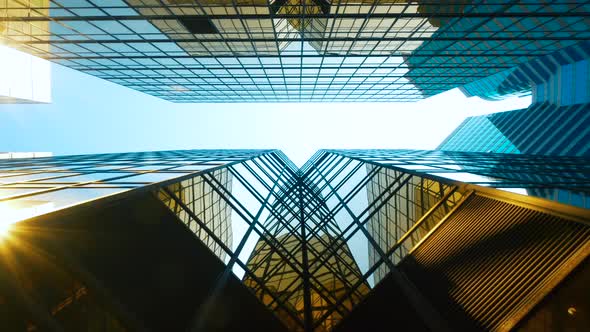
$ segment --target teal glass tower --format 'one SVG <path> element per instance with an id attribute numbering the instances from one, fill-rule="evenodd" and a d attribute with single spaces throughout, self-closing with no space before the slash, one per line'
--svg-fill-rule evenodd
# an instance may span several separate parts
<path id="1" fill-rule="evenodd" d="M 586 156 L 590 155 L 590 77 L 590 42 L 582 42 L 546 56 L 540 57 L 508 71 L 465 85 L 462 89 L 467 96 L 476 96 L 488 99 L 500 99 L 510 96 L 532 93 L 532 105 L 526 109 L 469 117 L 439 145 L 438 149 L 449 151 L 463 151 L 534 154 L 539 155 L 559 155 Z"/>

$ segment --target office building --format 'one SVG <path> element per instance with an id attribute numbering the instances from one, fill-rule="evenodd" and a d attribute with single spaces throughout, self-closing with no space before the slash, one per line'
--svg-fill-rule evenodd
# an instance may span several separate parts
<path id="1" fill-rule="evenodd" d="M 469 117 L 442 142 L 437 149 L 451 151 L 517 153 L 543 155 L 571 155 L 586 156 L 590 155 L 590 51 L 590 42 L 582 42 L 550 54 L 530 61 L 510 70 L 466 85 L 462 89 L 467 96 L 477 96 L 482 98 L 495 100 L 511 96 L 532 93 L 532 105 L 526 109 Z"/>
<path id="2" fill-rule="evenodd" d="M 2 45 L 0 45 L 0 76 L 0 104 L 7 104 L 24 103 L 28 104 L 47 103 L 51 103 L 51 66 L 50 62 L 44 60 L 23 52 L 18 51 Z M 2 33 L 2 23 L 0 23 L 0 36 Z"/>
<path id="3" fill-rule="evenodd" d="M 587 2 L 559 1 L 549 4 L 540 4 L 523 1 L 500 1 L 492 3 L 480 1 L 447 1 L 443 3 L 419 0 L 419 11 L 430 14 L 430 23 L 438 28 L 431 38 L 410 55 L 406 57 L 408 76 L 424 96 L 431 96 L 469 83 L 512 68 L 522 63 L 567 47 L 587 38 L 585 20 L 574 14 L 586 11 Z M 494 13 L 501 14 L 491 19 L 487 16 Z"/>
<path id="4" fill-rule="evenodd" d="M 449 190 L 439 182 L 422 178 L 412 178 L 395 196 L 388 200 L 384 206 L 378 209 L 374 209 L 375 212 L 367 224 L 368 231 L 377 242 L 377 246 L 369 249 L 369 262 L 374 265 L 380 258 L 377 248 L 389 248 L 395 245 L 400 238 L 410 230 L 415 223 L 419 220 L 436 204 L 440 201 Z M 373 177 L 367 186 L 367 201 L 373 201 L 387 188 L 396 182 L 400 173 L 394 170 L 383 170 Z M 433 214 L 438 214 L 430 220 L 441 220 L 448 211 L 453 208 L 462 195 L 458 193 L 454 193 L 443 201 L 444 209 L 437 209 Z M 389 257 L 394 264 L 399 263 L 413 247 L 413 243 L 408 241 Z M 375 271 L 374 280 L 376 284 L 389 273 L 387 266 L 382 265 Z M 429 229 L 434 225 L 430 225 L 416 231 L 415 236 L 420 237 L 424 235 L 424 229 Z M 376 165 L 367 164 L 367 174 L 375 171 Z"/>
<path id="5" fill-rule="evenodd" d="M 590 233 L 589 210 L 524 194 L 530 189 L 553 189 L 585 193 L 580 196 L 588 208 L 590 170 L 588 157 L 546 157 L 530 155 L 407 150 L 320 150 L 300 169 L 278 150 L 188 150 L 0 160 L 0 187 L 3 231 L 0 243 L 0 309 L 0 323 L 11 330 L 83 330 L 106 331 L 164 330 L 350 331 L 377 330 L 394 323 L 398 328 L 417 330 L 579 330 L 588 325 L 590 305 L 587 295 Z"/>
<path id="6" fill-rule="evenodd" d="M 590 102 L 589 77 L 588 79 L 590 52 L 590 41 L 582 41 L 547 55 L 538 57 L 513 68 L 479 80 L 461 87 L 462 92 L 468 97 L 477 96 L 484 99 L 493 100 L 503 99 L 510 96 L 518 96 L 532 94 L 532 104 L 548 103 L 560 106 L 566 106 Z"/>
<path id="7" fill-rule="evenodd" d="M 590 155 L 590 104 L 586 103 L 567 106 L 559 106 L 547 103 L 537 103 L 526 109 L 495 113 L 486 115 L 469 117 L 465 120 L 439 145 L 438 149 L 450 151 L 463 151 L 509 153 L 519 153 L 543 155 L 573 155 L 586 156 Z"/>
<path id="8" fill-rule="evenodd" d="M 436 149 L 449 151 L 486 152 L 528 154 L 551 156 L 590 156 L 590 74 L 590 43 L 584 41 L 553 53 L 522 64 L 512 69 L 466 85 L 460 89 L 468 96 L 477 96 L 484 99 L 497 100 L 512 96 L 532 94 L 532 104 L 528 108 L 479 116 L 467 117 Z M 546 189 L 526 189 L 529 194 L 584 207 L 584 202 L 579 198 L 582 193 L 573 193 L 561 190 L 545 188 Z"/>
<path id="9" fill-rule="evenodd" d="M 40 158 L 49 157 L 53 156 L 53 153 L 49 152 L 0 152 L 0 159 L 12 159 L 33 158 Z"/>
<path id="10" fill-rule="evenodd" d="M 313 280 L 308 286 L 304 285 L 305 275 L 290 262 L 303 262 L 302 240 L 296 235 L 284 234 L 274 238 L 282 245 L 282 249 L 273 249 L 265 240 L 260 240 L 246 265 L 256 277 L 263 281 L 263 285 L 285 301 L 280 305 L 262 289 L 261 284 L 246 276 L 243 284 L 252 289 L 262 303 L 270 307 L 287 327 L 293 330 L 303 330 L 302 322 L 306 319 L 306 308 L 310 306 L 311 321 L 317 331 L 331 331 L 371 290 L 366 282 L 357 288 L 351 288 L 363 277 L 346 243 L 341 243 L 333 236 L 326 233 L 320 236 L 312 236 L 306 240 L 308 268 L 314 272 L 308 277 Z M 345 296 L 347 298 L 338 305 L 338 309 L 330 312 L 326 309 Z M 306 287 L 310 287 L 309 304 L 305 304 L 306 296 Z M 336 248 L 337 252 L 328 254 L 329 248 Z M 285 250 L 281 258 L 280 250 Z M 291 259 L 289 263 L 284 259 Z"/>
<path id="11" fill-rule="evenodd" d="M 349 0 L 340 2 L 280 0 L 265 1 L 187 0 L 150 1 L 146 0 L 80 1 L 55 0 L 25 1 L 5 0 L 0 3 L 0 36 L 3 42 L 26 52 L 157 97 L 176 102 L 313 101 L 415 101 L 508 69 L 539 56 L 543 56 L 588 38 L 588 1 L 559 0 L 544 4 L 503 0 L 490 3 L 479 1 L 408 1 L 386 0 L 379 1 Z"/>

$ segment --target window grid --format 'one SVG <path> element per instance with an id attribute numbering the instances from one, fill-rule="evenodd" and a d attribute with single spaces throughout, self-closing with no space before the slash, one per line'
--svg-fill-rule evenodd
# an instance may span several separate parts
<path id="1" fill-rule="evenodd" d="M 106 5 L 96 1 L 26 1 L 0 0 L 0 37 L 7 43 L 27 52 L 143 92 L 174 102 L 309 101 L 415 101 L 511 68 L 534 57 L 547 54 L 590 37 L 588 22 L 589 2 L 564 0 L 541 6 L 527 3 L 500 1 L 457 1 L 453 4 L 424 1 L 405 3 L 388 0 L 367 1 L 353 0 L 337 3 L 302 1 L 229 1 L 225 0 L 177 1 L 114 1 Z M 212 23 L 219 33 L 191 33 L 182 21 L 195 16 Z"/>

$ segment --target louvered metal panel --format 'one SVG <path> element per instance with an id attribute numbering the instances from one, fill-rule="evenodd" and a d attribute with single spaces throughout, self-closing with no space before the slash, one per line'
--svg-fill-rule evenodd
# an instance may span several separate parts
<path id="1" fill-rule="evenodd" d="M 587 254 L 590 247 L 590 226 L 550 214 L 546 212 L 475 194 L 473 195 L 443 223 L 401 263 L 400 267 L 449 322 L 459 328 L 475 328 L 489 330 L 509 330 L 553 287 Z"/>

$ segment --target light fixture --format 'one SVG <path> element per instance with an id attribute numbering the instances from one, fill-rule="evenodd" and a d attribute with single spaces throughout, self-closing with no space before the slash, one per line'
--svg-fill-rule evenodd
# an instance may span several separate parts
<path id="1" fill-rule="evenodd" d="M 567 311 L 570 316 L 575 316 L 575 315 L 577 312 L 576 308 L 572 306 L 568 308 Z"/>

